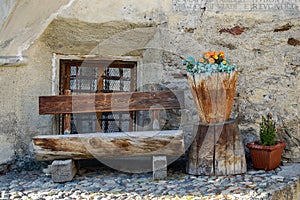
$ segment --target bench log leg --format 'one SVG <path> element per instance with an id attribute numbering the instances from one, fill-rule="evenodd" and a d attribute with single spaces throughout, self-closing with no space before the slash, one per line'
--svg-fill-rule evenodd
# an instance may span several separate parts
<path id="1" fill-rule="evenodd" d="M 67 159 L 69 160 L 55 160 L 52 162 L 51 169 L 51 173 L 53 182 L 57 182 L 59 183 L 71 181 L 76 174 L 77 170 L 76 166 L 73 160 L 71 159 Z"/>
<path id="2" fill-rule="evenodd" d="M 154 180 L 161 179 L 165 179 L 167 176 L 167 157 L 165 156 L 153 156 L 153 178 Z"/>

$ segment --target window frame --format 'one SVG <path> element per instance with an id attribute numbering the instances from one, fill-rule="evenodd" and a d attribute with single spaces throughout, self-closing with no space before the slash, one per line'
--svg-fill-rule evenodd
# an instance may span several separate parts
<path id="1" fill-rule="evenodd" d="M 139 80 L 140 70 L 141 58 L 132 56 L 112 57 L 91 56 L 91 55 L 86 56 L 70 55 L 58 55 L 54 54 L 53 56 L 52 67 L 52 94 L 55 95 L 63 94 L 63 92 L 61 88 L 61 83 L 60 76 L 61 66 L 60 68 L 61 61 L 65 61 L 67 60 L 71 61 L 73 60 L 77 61 L 79 60 L 85 62 L 85 60 L 93 61 L 95 62 L 103 60 L 110 62 L 114 61 L 117 62 L 133 62 L 136 64 L 135 68 L 135 82 L 136 88 L 134 88 L 134 92 L 138 87 L 139 89 Z M 56 116 L 54 119 L 54 124 L 53 128 L 61 134 L 63 133 L 62 127 L 63 121 L 61 116 Z M 136 130 L 136 127 L 132 127 L 132 130 Z M 131 124 L 133 124 L 132 121 Z"/>

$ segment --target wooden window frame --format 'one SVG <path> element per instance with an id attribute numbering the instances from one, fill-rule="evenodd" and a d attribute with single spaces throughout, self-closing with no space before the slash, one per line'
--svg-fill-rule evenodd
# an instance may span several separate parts
<path id="1" fill-rule="evenodd" d="M 135 78 L 135 83 L 131 82 L 130 89 L 130 91 L 135 91 L 138 87 L 138 66 L 140 62 L 140 59 L 135 57 L 114 57 L 110 58 L 104 57 L 93 57 L 88 56 L 84 57 L 80 56 L 81 57 L 73 56 L 60 56 L 57 60 L 56 66 L 60 66 L 59 70 L 56 70 L 56 76 L 59 79 L 58 84 L 59 86 L 57 91 L 55 91 L 59 94 L 63 94 L 64 91 L 62 89 L 67 87 L 62 87 L 63 84 L 70 86 L 70 80 L 65 79 L 65 82 L 61 81 L 60 72 L 62 68 L 66 69 L 66 67 L 60 65 L 64 65 L 68 63 L 69 62 L 79 62 L 78 64 L 90 66 L 97 65 L 99 65 L 99 62 L 103 62 L 103 66 L 113 62 L 114 64 L 123 63 L 127 63 L 134 64 L 135 71 L 134 69 L 130 71 L 134 73 L 130 76 Z M 133 126 L 134 122 L 132 121 L 134 118 L 133 113 L 130 113 L 130 123 L 131 125 L 129 130 L 127 131 L 133 131 L 137 128 Z M 62 117 L 58 117 L 58 129 L 61 134 L 63 131 L 62 129 L 63 119 Z M 108 92 L 110 91 L 105 91 Z"/>

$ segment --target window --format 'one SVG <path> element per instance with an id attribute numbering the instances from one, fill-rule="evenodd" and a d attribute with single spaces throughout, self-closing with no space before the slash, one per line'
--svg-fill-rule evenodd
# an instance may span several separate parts
<path id="1" fill-rule="evenodd" d="M 64 90 L 68 89 L 73 94 L 111 93 L 116 92 L 131 92 L 136 91 L 136 70 L 137 62 L 129 61 L 92 60 L 60 60 L 60 94 L 63 94 Z M 71 133 L 111 132 L 122 131 L 134 131 L 135 112 L 114 112 L 112 113 L 97 113 L 73 114 L 71 118 Z M 61 117 L 60 121 L 63 123 Z"/>

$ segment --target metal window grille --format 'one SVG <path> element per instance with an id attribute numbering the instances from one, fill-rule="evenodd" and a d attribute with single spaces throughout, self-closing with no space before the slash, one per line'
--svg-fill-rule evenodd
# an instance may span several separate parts
<path id="1" fill-rule="evenodd" d="M 63 90 L 70 89 L 72 94 L 108 93 L 117 92 L 130 92 L 136 90 L 136 62 L 126 61 L 91 60 L 60 60 L 60 94 L 63 94 Z M 114 112 L 112 113 L 94 113 L 72 114 L 71 121 L 71 133 L 111 132 L 122 131 L 134 131 L 135 113 L 133 112 Z"/>

